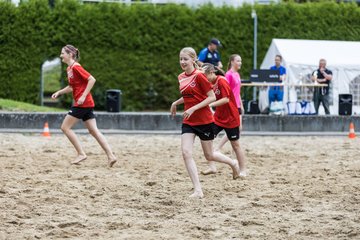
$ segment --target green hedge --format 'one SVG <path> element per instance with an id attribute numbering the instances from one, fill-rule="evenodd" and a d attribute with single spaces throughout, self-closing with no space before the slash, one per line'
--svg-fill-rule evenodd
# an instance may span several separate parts
<path id="1" fill-rule="evenodd" d="M 228 7 L 216 8 L 209 5 L 194 9 L 179 5 L 126 5 L 105 3 L 97 4 L 81 4 L 75 1 L 64 0 L 56 2 L 54 9 L 49 8 L 47 0 L 37 0 L 24 3 L 17 7 L 5 2 L 0 2 L 0 98 L 6 98 L 34 103 L 39 103 L 39 92 L 40 66 L 44 60 L 58 56 L 62 46 L 70 42 L 81 50 L 81 63 L 97 80 L 93 93 L 98 109 L 104 109 L 105 101 L 105 90 L 114 88 L 123 90 L 123 106 L 125 110 L 168 109 L 171 102 L 179 96 L 177 80 L 177 76 L 181 71 L 178 61 L 179 50 L 186 46 L 192 46 L 199 52 L 207 43 L 210 38 L 215 36 L 221 40 L 224 46 L 221 50 L 223 64 L 227 64 L 227 59 L 230 54 L 241 53 L 243 60 L 242 78 L 247 78 L 253 65 L 253 21 L 251 17 L 251 6 L 247 5 L 237 9 Z M 347 40 L 360 41 L 360 9 L 354 4 L 339 4 L 332 2 L 321 3 L 260 5 L 255 6 L 258 17 L 258 64 L 260 64 L 273 38 Z M 152 86 L 158 94 L 153 103 L 148 91 Z"/>

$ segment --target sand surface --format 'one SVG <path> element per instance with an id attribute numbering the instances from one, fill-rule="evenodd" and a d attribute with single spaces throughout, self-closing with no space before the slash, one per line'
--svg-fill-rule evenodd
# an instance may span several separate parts
<path id="1" fill-rule="evenodd" d="M 217 164 L 219 174 L 208 176 L 200 176 L 205 198 L 200 200 L 192 200 L 187 197 L 192 191 L 192 185 L 184 166 L 180 150 L 180 136 L 120 135 L 105 135 L 120 160 L 112 169 L 108 168 L 105 154 L 93 138 L 87 134 L 79 136 L 89 159 L 76 166 L 69 163 L 75 156 L 75 151 L 63 134 L 54 135 L 49 139 L 37 135 L 9 134 L 0 134 L 0 239 L 208 239 L 360 239 L 360 138 L 352 140 L 345 137 L 262 137 L 246 136 L 241 138 L 241 143 L 246 152 L 249 175 L 245 180 L 232 180 L 230 167 Z M 206 167 L 198 139 L 193 150 L 199 171 Z M 231 155 L 230 145 L 226 145 L 223 153 Z"/>

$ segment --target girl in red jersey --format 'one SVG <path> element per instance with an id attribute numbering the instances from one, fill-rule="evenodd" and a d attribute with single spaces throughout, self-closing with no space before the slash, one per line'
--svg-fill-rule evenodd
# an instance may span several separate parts
<path id="1" fill-rule="evenodd" d="M 242 129 L 242 115 L 244 112 L 244 110 L 242 102 L 240 93 L 241 87 L 241 80 L 240 75 L 238 71 L 239 71 L 242 65 L 242 59 L 240 55 L 238 54 L 232 54 L 229 59 L 228 66 L 228 70 L 225 75 L 225 78 L 229 84 L 230 88 L 234 95 L 237 106 L 240 116 L 240 132 Z M 206 170 L 201 173 L 205 175 L 217 173 L 216 172 L 216 167 L 214 162 L 209 162 L 209 168 Z M 221 149 L 225 144 L 228 140 L 228 137 L 225 135 L 220 141 L 216 148 L 215 149 L 216 151 L 220 151 Z M 245 162 L 245 157 L 242 151 L 241 150 L 242 161 Z"/>
<path id="2" fill-rule="evenodd" d="M 229 84 L 225 78 L 221 76 L 217 76 L 215 73 L 216 70 L 212 64 L 204 64 L 202 68 L 209 82 L 213 84 L 213 89 L 216 97 L 216 101 L 211 103 L 209 107 L 217 107 L 214 115 L 215 125 L 214 131 L 215 137 L 220 131 L 224 130 L 228 139 L 229 139 L 238 161 L 240 169 L 239 177 L 246 177 L 245 157 L 239 143 L 240 133 L 240 118 L 236 100 L 233 93 L 230 88 Z"/>
<path id="3" fill-rule="evenodd" d="M 60 95 L 72 92 L 73 96 L 73 105 L 66 116 L 61 126 L 61 130 L 63 131 L 75 148 L 78 155 L 71 163 L 74 164 L 78 164 L 87 158 L 86 154 L 82 148 L 76 135 L 71 128 L 81 119 L 82 119 L 90 133 L 98 142 L 107 154 L 109 167 L 112 167 L 117 160 L 105 138 L 99 130 L 98 130 L 93 109 L 95 105 L 92 96 L 90 92 L 95 83 L 95 78 L 91 75 L 78 63 L 80 54 L 77 48 L 71 45 L 67 45 L 61 49 L 60 57 L 64 63 L 68 65 L 67 70 L 67 74 L 69 85 L 53 94 L 51 98 L 55 99 Z"/>
<path id="4" fill-rule="evenodd" d="M 199 136 L 205 157 L 209 161 L 215 161 L 228 164 L 233 169 L 233 178 L 237 178 L 239 174 L 238 162 L 231 159 L 218 152 L 213 152 L 213 141 L 214 137 L 213 126 L 214 118 L 208 105 L 216 99 L 211 85 L 208 81 L 203 73 L 196 69 L 197 66 L 196 61 L 197 57 L 194 48 L 187 47 L 182 49 L 180 52 L 180 66 L 185 71 L 178 76 L 180 91 L 183 97 L 172 103 L 170 110 L 173 117 L 176 113 L 176 106 L 184 103 L 184 107 L 181 142 L 181 146 L 183 158 L 188 172 L 194 187 L 194 193 L 189 196 L 191 197 L 202 198 L 203 194 L 199 179 L 196 165 L 192 155 L 192 150 L 195 138 L 195 136 Z"/>

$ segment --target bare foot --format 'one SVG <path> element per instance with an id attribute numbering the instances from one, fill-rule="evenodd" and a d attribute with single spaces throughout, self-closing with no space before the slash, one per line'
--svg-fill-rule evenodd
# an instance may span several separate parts
<path id="1" fill-rule="evenodd" d="M 195 192 L 188 197 L 190 198 L 203 198 L 204 196 L 203 192 L 201 191 L 199 192 Z"/>
<path id="2" fill-rule="evenodd" d="M 232 168 L 233 172 L 233 178 L 234 180 L 240 177 L 240 170 L 239 165 L 237 160 L 233 160 L 233 164 Z"/>
<path id="3" fill-rule="evenodd" d="M 110 168 L 117 162 L 117 160 L 115 156 L 112 157 L 108 159 L 108 163 Z"/>
<path id="4" fill-rule="evenodd" d="M 241 171 L 239 174 L 239 178 L 244 179 L 248 176 L 247 175 L 246 171 Z"/>
<path id="5" fill-rule="evenodd" d="M 71 160 L 71 164 L 78 164 L 83 161 L 87 159 L 87 156 L 85 155 L 78 155 L 76 159 L 72 161 Z"/>
<path id="6" fill-rule="evenodd" d="M 217 173 L 217 170 L 216 169 L 208 168 L 207 170 L 203 171 L 201 171 L 201 174 L 206 175 L 213 174 Z"/>
<path id="7" fill-rule="evenodd" d="M 200 171 L 202 172 L 200 173 L 204 175 L 215 174 L 217 171 L 216 167 L 215 162 L 211 161 L 209 162 L 208 163 L 208 169 L 204 171 Z"/>

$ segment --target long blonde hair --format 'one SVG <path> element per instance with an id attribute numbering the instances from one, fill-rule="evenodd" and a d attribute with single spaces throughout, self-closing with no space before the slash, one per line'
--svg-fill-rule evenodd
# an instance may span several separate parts
<path id="1" fill-rule="evenodd" d="M 235 58 L 238 57 L 242 57 L 238 54 L 232 54 L 229 58 L 228 67 L 227 65 L 227 70 L 229 70 L 233 67 L 232 66 L 231 62 L 234 61 Z"/>
<path id="2" fill-rule="evenodd" d="M 198 62 L 196 51 L 191 47 L 186 47 L 182 49 L 181 49 L 180 53 L 184 53 L 188 55 L 194 62 L 194 65 L 195 69 L 200 69 Z"/>

